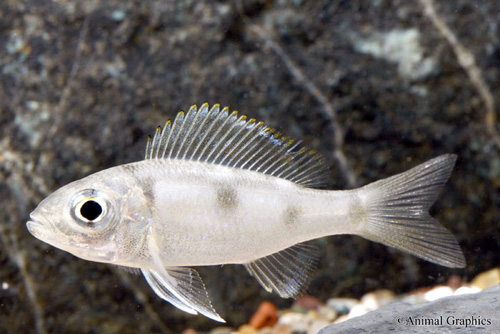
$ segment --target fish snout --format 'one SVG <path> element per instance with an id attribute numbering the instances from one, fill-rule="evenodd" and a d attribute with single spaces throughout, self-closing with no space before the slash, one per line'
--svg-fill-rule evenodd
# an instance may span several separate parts
<path id="1" fill-rule="evenodd" d="M 45 229 L 43 224 L 38 221 L 31 220 L 26 223 L 26 224 L 28 231 L 34 236 L 39 239 L 42 234 L 44 229 Z"/>
<path id="2" fill-rule="evenodd" d="M 46 225 L 48 225 L 42 218 L 43 215 L 36 211 L 33 211 L 30 215 L 30 219 L 26 224 L 28 231 L 34 236 L 39 239 L 43 239 L 40 237 L 45 234 L 46 234 L 48 226 Z"/>

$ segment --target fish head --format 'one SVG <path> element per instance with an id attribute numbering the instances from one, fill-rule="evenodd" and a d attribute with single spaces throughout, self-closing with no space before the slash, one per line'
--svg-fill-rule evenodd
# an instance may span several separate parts
<path id="1" fill-rule="evenodd" d="M 144 238 L 139 232 L 143 231 L 149 222 L 148 216 L 149 212 L 142 199 L 141 194 L 125 175 L 116 175 L 117 170 L 112 173 L 105 170 L 69 184 L 59 189 L 44 199 L 30 215 L 30 219 L 27 223 L 27 227 L 30 233 L 38 239 L 83 259 L 98 262 L 119 264 L 124 263 L 132 256 L 131 252 L 137 251 L 138 245 Z M 135 211 L 131 214 L 129 208 Z"/>

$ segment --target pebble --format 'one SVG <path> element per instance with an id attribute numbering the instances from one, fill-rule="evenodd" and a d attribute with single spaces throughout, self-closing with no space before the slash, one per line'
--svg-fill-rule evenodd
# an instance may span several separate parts
<path id="1" fill-rule="evenodd" d="M 324 305 L 324 304 L 319 298 L 308 295 L 305 295 L 298 297 L 296 301 L 294 302 L 292 306 L 292 310 L 305 311 L 314 309 L 318 309 L 320 307 Z"/>
<path id="2" fill-rule="evenodd" d="M 360 301 L 356 299 L 352 298 L 332 298 L 327 300 L 326 306 L 335 310 L 339 315 L 348 314 L 352 308 L 356 305 L 360 303 Z"/>
<path id="3" fill-rule="evenodd" d="M 255 329 L 260 329 L 266 327 L 272 327 L 278 320 L 277 307 L 270 302 L 264 300 L 259 306 L 257 310 L 251 318 L 248 324 Z"/>
<path id="4" fill-rule="evenodd" d="M 307 332 L 309 326 L 312 321 L 307 315 L 307 314 L 291 312 L 288 312 L 284 314 L 278 319 L 278 323 L 286 325 L 287 325 L 295 330 L 293 331 L 302 332 Z"/>
<path id="5" fill-rule="evenodd" d="M 316 312 L 317 313 L 318 319 L 323 320 L 329 321 L 330 323 L 334 321 L 338 316 L 337 312 L 335 309 L 325 306 L 321 306 L 323 307 L 319 307 Z"/>
<path id="6" fill-rule="evenodd" d="M 225 327 L 219 327 L 215 328 L 210 331 L 210 334 L 230 334 L 234 332 L 234 330 L 233 328 L 224 326 Z"/>
<path id="7" fill-rule="evenodd" d="M 395 296 L 394 292 L 386 289 L 376 290 L 377 291 L 370 292 L 362 296 L 361 301 L 365 308 L 371 311 L 379 308 L 386 305 L 393 300 L 394 300 Z"/>
<path id="8" fill-rule="evenodd" d="M 258 331 L 251 326 L 247 324 L 243 324 L 245 325 L 240 326 L 237 332 L 235 333 L 242 334 L 258 334 Z"/>
<path id="9" fill-rule="evenodd" d="M 458 295 L 474 293 L 479 292 L 482 290 L 476 287 L 470 286 L 464 286 L 462 287 L 461 287 L 456 290 L 455 289 L 454 295 Z"/>
<path id="10" fill-rule="evenodd" d="M 337 323 L 344 322 L 342 321 L 348 320 L 348 315 L 346 314 L 342 315 L 341 315 L 333 322 L 334 324 Z"/>
<path id="11" fill-rule="evenodd" d="M 350 319 L 356 317 L 361 316 L 369 312 L 371 310 L 361 303 L 354 306 L 347 315 L 347 319 Z"/>
<path id="12" fill-rule="evenodd" d="M 453 289 L 448 286 L 438 286 L 428 291 L 424 294 L 424 299 L 427 301 L 434 301 L 444 297 L 447 297 L 453 295 Z"/>
<path id="13" fill-rule="evenodd" d="M 314 320 L 310 325 L 307 331 L 307 334 L 316 334 L 323 328 L 331 324 L 332 323 L 324 320 Z"/>
<path id="14" fill-rule="evenodd" d="M 271 328 L 272 327 L 266 327 L 259 331 L 259 334 L 296 334 L 291 326 L 286 325 L 277 323 L 276 325 Z"/>
<path id="15" fill-rule="evenodd" d="M 500 284 L 500 268 L 495 268 L 479 274 L 471 281 L 471 285 L 474 287 L 478 288 L 481 290 Z"/>

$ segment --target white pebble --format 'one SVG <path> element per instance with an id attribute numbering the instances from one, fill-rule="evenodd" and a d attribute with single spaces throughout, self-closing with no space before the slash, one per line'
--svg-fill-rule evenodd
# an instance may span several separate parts
<path id="1" fill-rule="evenodd" d="M 434 301 L 439 299 L 445 297 L 453 295 L 453 291 L 450 287 L 446 286 L 439 286 L 430 290 L 424 294 L 424 297 L 426 301 Z"/>
<path id="2" fill-rule="evenodd" d="M 347 316 L 347 319 L 349 319 L 360 316 L 364 315 L 370 311 L 370 310 L 367 309 L 365 305 L 361 304 L 357 304 L 359 305 L 356 305 L 352 308 Z"/>
<path id="3" fill-rule="evenodd" d="M 287 325 L 294 329 L 294 331 L 301 332 L 307 332 L 307 331 L 312 320 L 304 314 L 292 312 L 291 312 L 283 314 L 278 320 L 278 323 L 282 324 Z"/>
<path id="4" fill-rule="evenodd" d="M 361 299 L 361 303 L 369 310 L 375 310 L 387 304 L 392 301 L 396 297 L 392 291 L 383 289 L 384 290 L 378 290 L 365 294 Z"/>
<path id="5" fill-rule="evenodd" d="M 465 294 L 476 293 L 481 291 L 481 289 L 476 287 L 469 287 L 463 286 L 465 287 L 461 287 L 454 291 L 456 292 L 452 293 L 455 295 L 461 295 Z"/>
<path id="6" fill-rule="evenodd" d="M 312 323 L 309 327 L 307 334 L 316 334 L 322 329 L 331 324 L 329 322 L 322 320 L 316 320 L 312 322 Z"/>
<path id="7" fill-rule="evenodd" d="M 337 317 L 338 316 L 336 310 L 330 307 L 324 306 L 322 306 L 317 309 L 317 314 L 319 319 L 324 320 L 330 322 L 334 321 Z"/>

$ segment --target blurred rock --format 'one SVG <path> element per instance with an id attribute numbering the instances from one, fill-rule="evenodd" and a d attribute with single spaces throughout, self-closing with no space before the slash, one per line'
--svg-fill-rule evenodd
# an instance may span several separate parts
<path id="1" fill-rule="evenodd" d="M 412 305 L 401 303 L 393 303 L 362 316 L 329 326 L 319 331 L 319 334 L 342 334 L 367 332 L 376 334 L 389 333 L 457 333 L 461 334 L 484 333 L 497 333 L 500 327 L 500 320 L 498 316 L 498 306 L 500 302 L 500 286 L 496 286 L 478 293 L 459 296 L 446 297 L 433 302 L 420 305 Z M 415 321 L 424 321 L 425 318 L 429 321 L 437 321 L 437 324 L 417 325 Z"/>

